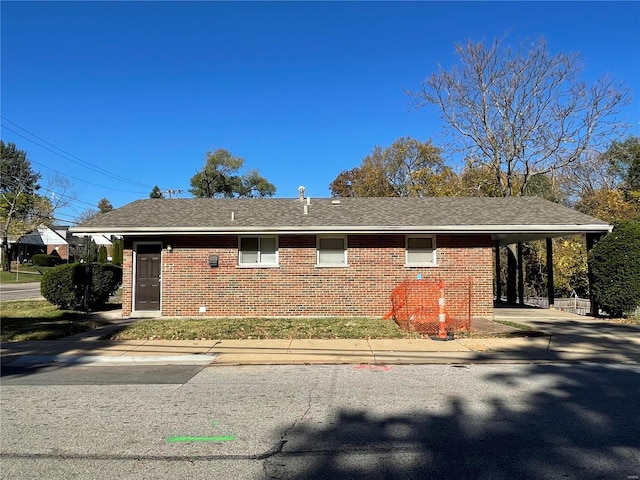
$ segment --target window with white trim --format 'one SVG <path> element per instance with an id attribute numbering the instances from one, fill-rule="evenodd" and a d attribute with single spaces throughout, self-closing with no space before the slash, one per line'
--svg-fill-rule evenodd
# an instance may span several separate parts
<path id="1" fill-rule="evenodd" d="M 317 266 L 347 266 L 347 236 L 319 236 L 317 239 Z"/>
<path id="2" fill-rule="evenodd" d="M 435 236 L 418 235 L 414 236 L 406 236 L 406 266 L 431 266 L 436 265 L 436 249 Z"/>
<path id="3" fill-rule="evenodd" d="M 244 266 L 278 265 L 278 240 L 276 236 L 244 236 L 239 238 L 239 265 Z"/>

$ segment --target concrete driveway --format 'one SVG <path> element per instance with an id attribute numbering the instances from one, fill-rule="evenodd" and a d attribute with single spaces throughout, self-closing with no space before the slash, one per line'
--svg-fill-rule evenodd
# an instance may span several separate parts
<path id="1" fill-rule="evenodd" d="M 573 354 L 582 356 L 592 354 L 601 359 L 608 358 L 613 361 L 636 361 L 640 355 L 640 325 L 626 324 L 603 318 L 596 318 L 578 315 L 557 310 L 552 310 L 533 308 L 503 308 L 497 307 L 494 312 L 496 321 L 510 321 L 528 325 L 534 329 L 547 335 L 549 340 L 548 351 L 564 355 Z"/>

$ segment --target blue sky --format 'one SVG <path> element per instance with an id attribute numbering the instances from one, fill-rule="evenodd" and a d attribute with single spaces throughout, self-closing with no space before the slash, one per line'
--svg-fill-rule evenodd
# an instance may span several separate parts
<path id="1" fill-rule="evenodd" d="M 224 148 L 245 160 L 246 170 L 255 168 L 277 187 L 277 197 L 295 197 L 301 184 L 310 197 L 329 197 L 328 185 L 342 170 L 354 168 L 376 145 L 386 146 L 403 135 L 442 144 L 442 125 L 435 107 L 413 109 L 404 90 L 415 90 L 440 64 L 447 68 L 454 60 L 454 44 L 505 37 L 508 43 L 545 36 L 550 52 L 578 52 L 586 65 L 582 77 L 587 83 L 606 73 L 627 84 L 634 98 L 622 117 L 633 126 L 630 133 L 640 134 L 640 2 L 147 2 L 1 2 L 1 91 L 2 139 L 26 150 L 45 187 L 48 178 L 61 174 L 69 180 L 76 201 L 56 214 L 60 223 L 67 223 L 105 197 L 116 207 L 147 196 L 153 187 L 185 190 L 181 197 L 189 197 L 190 179 L 203 164 L 206 151 Z"/>

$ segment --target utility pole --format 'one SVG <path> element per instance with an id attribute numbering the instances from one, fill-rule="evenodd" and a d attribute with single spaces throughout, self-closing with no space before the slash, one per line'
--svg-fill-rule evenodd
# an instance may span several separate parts
<path id="1" fill-rule="evenodd" d="M 163 194 L 167 194 L 169 199 L 171 199 L 173 194 L 182 194 L 184 190 L 180 189 L 167 189 L 162 191 Z"/>
<path id="2" fill-rule="evenodd" d="M 84 297 L 83 301 L 84 305 L 84 311 L 87 312 L 89 311 L 89 305 L 88 301 L 89 291 L 91 279 L 91 268 L 89 264 L 90 246 L 90 237 L 86 235 L 85 240 L 86 251 L 85 264 L 85 276 Z"/>

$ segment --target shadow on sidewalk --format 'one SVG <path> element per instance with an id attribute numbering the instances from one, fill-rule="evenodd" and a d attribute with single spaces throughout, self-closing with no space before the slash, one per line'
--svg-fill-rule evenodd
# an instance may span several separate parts
<path id="1" fill-rule="evenodd" d="M 105 343 L 100 341 L 128 325 L 134 323 L 138 319 L 123 319 L 121 313 L 121 304 L 108 304 L 99 310 L 91 312 L 78 314 L 77 319 L 93 319 L 103 323 L 98 329 L 84 331 L 58 339 L 50 340 L 38 340 L 10 342 L 1 342 L 0 377 L 10 374 L 15 376 L 18 371 L 23 375 L 35 373 L 43 368 L 49 368 L 53 366 L 62 367 L 66 365 L 47 362 L 21 367 L 11 366 L 16 361 L 23 356 L 46 357 L 54 357 L 71 351 L 78 356 L 89 354 L 103 347 Z"/>

